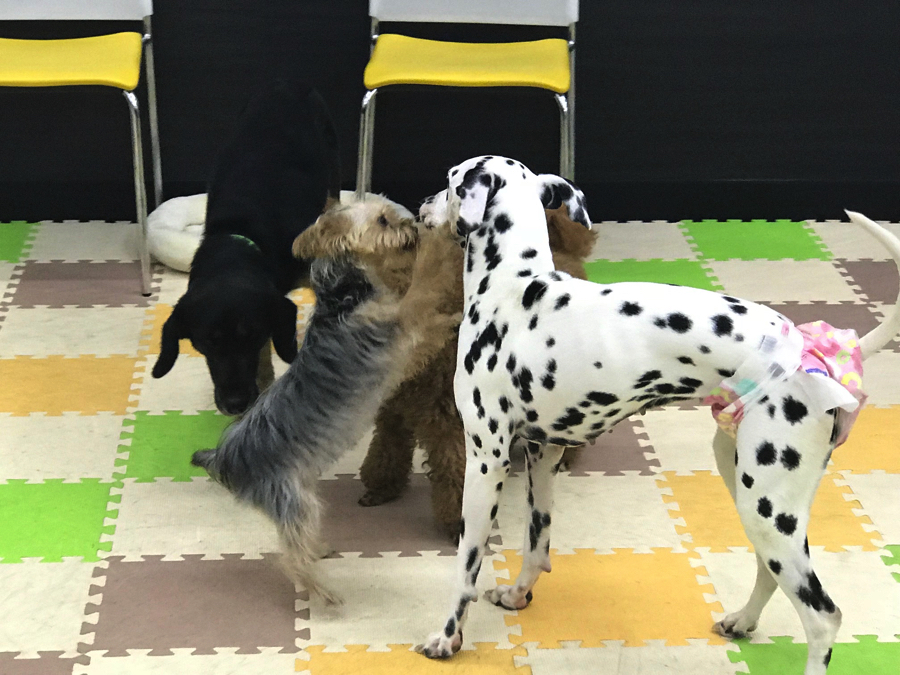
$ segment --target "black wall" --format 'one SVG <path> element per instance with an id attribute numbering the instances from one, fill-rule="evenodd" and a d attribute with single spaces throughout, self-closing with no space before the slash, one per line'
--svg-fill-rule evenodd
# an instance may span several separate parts
<path id="1" fill-rule="evenodd" d="M 860 210 L 873 217 L 900 220 L 900 4 L 894 0 L 850 1 L 698 0 L 680 3 L 645 0 L 583 0 L 578 28 L 576 180 L 588 194 L 593 219 L 764 218 L 841 218 L 843 207 Z M 312 80 L 329 102 L 341 135 L 345 188 L 354 186 L 362 73 L 368 54 L 366 3 L 335 0 L 157 0 L 154 24 L 163 165 L 167 197 L 202 191 L 221 141 L 229 131 L 249 91 L 268 78 L 283 75 Z M 127 111 L 120 93 L 106 88 L 84 90 L 0 89 L 0 219 L 131 219 L 134 215 Z M 558 167 L 558 112 L 548 93 L 525 90 L 396 89 L 382 91 L 377 111 L 374 188 L 410 205 L 440 188 L 446 168 L 470 156 L 487 153 L 510 155 L 543 173 Z M 40 37 L 86 35 L 130 26 L 123 24 L 6 23 L 0 24 L 3 37 Z M 413 26 L 413 33 L 424 37 L 526 39 L 547 34 L 539 28 Z"/>

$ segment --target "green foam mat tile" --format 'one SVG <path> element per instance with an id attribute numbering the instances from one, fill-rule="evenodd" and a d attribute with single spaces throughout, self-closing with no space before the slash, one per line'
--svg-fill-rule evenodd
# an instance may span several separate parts
<path id="1" fill-rule="evenodd" d="M 900 669 L 900 642 L 879 642 L 875 636 L 853 636 L 859 641 L 854 643 L 838 643 L 834 645 L 832 657 L 828 670 L 828 675 L 896 675 Z M 745 662 L 749 675 L 783 675 L 787 673 L 802 673 L 807 659 L 807 645 L 803 643 L 794 643 L 792 637 L 772 637 L 772 644 L 754 644 L 744 640 L 734 641 L 740 648 L 739 652 L 731 651 L 727 653 L 732 662 Z"/>
<path id="2" fill-rule="evenodd" d="M 21 221 L 14 221 L 6 223 L 0 223 L 0 262 L 18 263 L 30 247 L 35 233 L 36 224 Z"/>
<path id="3" fill-rule="evenodd" d="M 631 260 L 617 261 L 599 260 L 584 264 L 589 281 L 599 283 L 631 282 L 636 281 L 668 283 L 715 291 L 722 290 L 713 276 L 703 266 L 700 262 L 689 260 L 675 260 L 667 261 L 661 260 L 639 261 Z"/>
<path id="4" fill-rule="evenodd" d="M 0 560 L 5 563 L 21 562 L 23 558 L 40 558 L 45 562 L 57 562 L 66 557 L 80 557 L 87 561 L 97 561 L 99 550 L 109 551 L 112 544 L 101 542 L 102 535 L 112 535 L 115 525 L 104 526 L 104 518 L 117 516 L 117 510 L 108 510 L 110 502 L 118 502 L 122 497 L 109 494 L 113 483 L 101 483 L 99 479 L 83 479 L 77 483 L 63 483 L 61 479 L 53 479 L 38 483 L 27 483 L 23 480 L 11 480 L 0 486 Z"/>
<path id="5" fill-rule="evenodd" d="M 169 411 L 161 415 L 153 415 L 146 412 L 136 412 L 132 431 L 123 432 L 122 439 L 131 439 L 131 444 L 120 448 L 120 452 L 128 452 L 128 459 L 116 459 L 116 464 L 123 473 L 119 478 L 135 478 L 137 482 L 151 482 L 157 478 L 170 478 L 176 481 L 190 481 L 191 477 L 208 475 L 203 469 L 191 465 L 190 460 L 193 453 L 198 450 L 215 447 L 225 427 L 231 422 L 230 418 L 217 414 L 213 411 L 202 411 L 197 414 L 186 415 L 178 411 Z"/>
<path id="6" fill-rule="evenodd" d="M 889 545 L 885 547 L 887 551 L 891 553 L 890 557 L 885 556 L 882 558 L 887 566 L 900 566 L 900 545 Z M 900 582 L 900 572 L 893 572 L 892 575 L 894 579 Z"/>
<path id="7" fill-rule="evenodd" d="M 693 241 L 699 255 L 704 259 L 721 261 L 728 260 L 831 260 L 832 256 L 816 234 L 803 223 L 785 220 L 767 221 L 705 221 L 682 221 L 683 230 Z"/>

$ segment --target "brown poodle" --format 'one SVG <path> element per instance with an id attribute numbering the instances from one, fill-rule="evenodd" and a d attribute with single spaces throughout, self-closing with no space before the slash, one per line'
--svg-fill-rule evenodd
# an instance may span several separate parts
<path id="1" fill-rule="evenodd" d="M 422 312 L 421 320 L 431 325 L 449 326 L 439 334 L 435 330 L 415 348 L 405 367 L 399 384 L 382 404 L 377 415 L 374 435 L 360 472 L 366 491 L 358 503 L 372 507 L 398 498 L 406 488 L 417 444 L 426 452 L 427 474 L 432 486 L 432 505 L 437 524 L 452 538 L 458 535 L 465 466 L 464 429 L 454 401 L 453 384 L 457 355 L 458 321 L 454 324 L 434 319 L 461 315 L 463 308 L 463 251 L 448 227 L 417 231 L 414 223 L 393 219 L 390 203 L 372 200 L 329 211 L 295 241 L 294 254 L 309 257 L 351 254 L 358 258 L 392 290 L 402 295 L 425 278 L 433 290 L 441 289 L 440 299 Z M 585 280 L 584 262 L 592 250 L 597 234 L 570 219 L 564 205 L 546 212 L 549 238 L 556 268 Z"/>

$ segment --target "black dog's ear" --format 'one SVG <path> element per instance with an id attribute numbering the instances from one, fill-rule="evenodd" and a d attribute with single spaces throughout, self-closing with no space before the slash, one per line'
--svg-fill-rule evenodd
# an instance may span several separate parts
<path id="1" fill-rule="evenodd" d="M 290 364 L 297 355 L 297 339 L 296 335 L 297 307 L 288 297 L 279 297 L 272 308 L 272 341 L 276 352 L 283 361 Z"/>
<path id="2" fill-rule="evenodd" d="M 484 222 L 488 208 L 496 193 L 505 184 L 505 180 L 500 177 L 486 171 L 479 165 L 466 172 L 462 183 L 456 189 L 456 193 L 460 200 L 459 213 L 457 223 L 457 232 L 461 237 L 476 229 Z"/>
<path id="3" fill-rule="evenodd" d="M 179 354 L 179 340 L 187 336 L 182 320 L 183 309 L 181 309 L 180 304 L 176 304 L 170 316 L 163 326 L 161 338 L 160 354 L 152 370 L 152 377 L 161 378 L 171 370 Z"/>

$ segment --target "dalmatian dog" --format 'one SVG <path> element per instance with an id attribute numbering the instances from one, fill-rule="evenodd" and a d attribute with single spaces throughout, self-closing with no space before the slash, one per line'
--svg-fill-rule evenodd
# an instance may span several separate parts
<path id="1" fill-rule="evenodd" d="M 727 616 L 713 628 L 726 637 L 740 637 L 755 629 L 762 610 L 778 586 L 791 599 L 809 639 L 806 675 L 825 674 L 842 616 L 813 571 L 806 538 L 811 502 L 836 441 L 864 400 L 817 368 L 804 368 L 801 362 L 806 336 L 779 313 L 762 305 L 708 291 L 663 284 L 631 282 L 602 285 L 578 280 L 554 271 L 543 213 L 546 183 L 516 160 L 479 156 L 449 171 L 448 188 L 426 203 L 425 221 L 454 223 L 467 244 L 464 277 L 465 315 L 460 330 L 454 397 L 465 425 L 467 458 L 455 587 L 445 623 L 416 649 L 430 658 L 446 658 L 460 650 L 469 603 L 476 600 L 476 582 L 504 480 L 510 471 L 509 446 L 515 437 L 528 441 L 529 512 L 522 571 L 513 585 L 501 585 L 486 594 L 490 602 L 507 609 L 525 609 L 541 572 L 551 572 L 549 551 L 554 478 L 564 447 L 589 442 L 635 412 L 674 401 L 701 398 L 713 391 L 722 393 L 720 428 L 713 441 L 717 464 L 737 506 L 745 530 L 757 553 L 758 575 L 747 606 Z M 900 313 L 895 307 L 887 320 L 859 341 L 851 330 L 860 360 L 880 350 L 900 329 Z M 900 240 L 860 214 L 848 214 L 884 244 L 900 267 Z M 741 420 L 728 434 L 723 423 L 740 403 Z"/>

